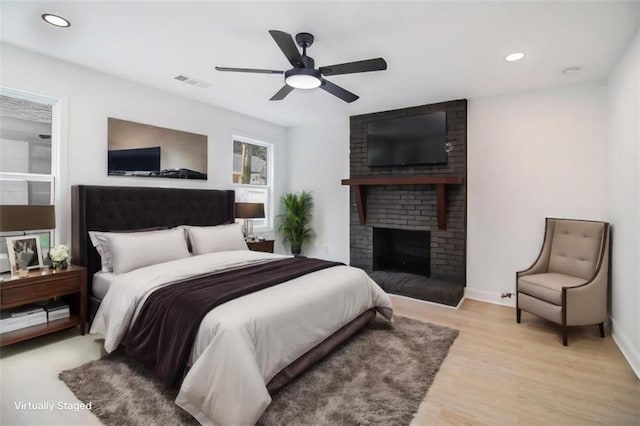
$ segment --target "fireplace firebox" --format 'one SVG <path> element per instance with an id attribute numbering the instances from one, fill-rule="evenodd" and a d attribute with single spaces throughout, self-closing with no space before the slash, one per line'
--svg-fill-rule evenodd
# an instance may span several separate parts
<path id="1" fill-rule="evenodd" d="M 407 230 L 390 228 L 375 227 L 373 230 L 373 271 L 377 270 L 399 272 L 403 272 L 430 277 L 430 231 Z"/>

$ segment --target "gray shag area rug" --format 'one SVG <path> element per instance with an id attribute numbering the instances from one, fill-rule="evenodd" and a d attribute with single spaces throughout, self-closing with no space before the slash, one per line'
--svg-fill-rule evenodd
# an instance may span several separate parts
<path id="1" fill-rule="evenodd" d="M 409 424 L 433 381 L 438 370 L 458 334 L 457 330 L 402 317 L 395 317 L 393 326 L 379 317 L 320 362 L 274 395 L 272 403 L 259 421 L 260 425 L 339 425 Z M 152 374 L 120 352 L 116 352 L 103 358 L 60 373 L 59 377 L 83 403 L 92 403 L 92 412 L 106 425 L 173 425 L 198 424 L 193 418 L 173 403 L 178 390 L 168 389 L 154 378 Z"/>

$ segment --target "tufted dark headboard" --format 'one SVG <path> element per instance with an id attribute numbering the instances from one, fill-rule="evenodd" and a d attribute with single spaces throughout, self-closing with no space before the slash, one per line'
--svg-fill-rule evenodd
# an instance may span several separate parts
<path id="1" fill-rule="evenodd" d="M 235 193 L 231 190 L 208 190 L 160 188 L 99 186 L 72 186 L 72 262 L 87 267 L 88 295 L 92 295 L 92 282 L 93 274 L 101 269 L 100 257 L 88 238 L 88 231 L 121 231 L 162 227 L 172 227 L 185 224 L 203 226 L 234 222 L 234 207 Z"/>

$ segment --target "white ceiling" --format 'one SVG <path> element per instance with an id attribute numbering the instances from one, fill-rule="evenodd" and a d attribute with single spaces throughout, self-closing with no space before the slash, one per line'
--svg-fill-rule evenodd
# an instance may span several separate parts
<path id="1" fill-rule="evenodd" d="M 605 77 L 638 27 L 639 2 L 346 2 L 157 2 L 56 2 L 1 1 L 1 39 L 5 42 L 59 58 L 176 94 L 287 126 L 315 124 L 346 116 L 463 98 L 473 98 L 601 79 Z M 282 76 L 215 72 L 214 66 L 290 69 L 287 61 L 268 33 L 269 28 L 292 33 L 307 31 L 315 35 L 316 41 L 307 53 L 321 66 L 382 56 L 388 63 L 388 71 L 336 76 L 328 79 L 359 95 L 358 101 L 349 105 L 319 89 L 307 91 L 296 90 L 283 101 L 275 102 L 268 99 L 283 85 Z M 56 28 L 42 22 L 40 15 L 47 12 L 67 17 L 73 25 L 67 29 Z M 180 74 L 203 80 L 213 85 L 207 89 L 196 88 L 172 79 Z M 503 58 L 513 51 L 522 51 L 527 55 L 520 62 L 508 63 Z M 578 65 L 583 70 L 572 78 L 561 74 L 562 69 Z"/>

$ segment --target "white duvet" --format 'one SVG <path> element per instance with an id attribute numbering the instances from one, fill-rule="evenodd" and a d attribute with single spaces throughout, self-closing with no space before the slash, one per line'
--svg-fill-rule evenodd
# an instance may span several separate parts
<path id="1" fill-rule="evenodd" d="M 183 381 L 176 403 L 196 418 L 200 423 L 208 425 L 254 425 L 271 401 L 266 385 L 278 372 L 366 310 L 375 307 L 390 320 L 392 315 L 392 307 L 388 296 L 362 270 L 346 266 L 339 266 L 326 269 L 235 299 L 215 308 L 206 315 L 201 324 L 195 340 L 190 359 L 191 368 Z M 146 299 L 154 290 L 197 275 L 257 264 L 287 257 L 273 254 L 249 251 L 227 251 L 198 256 L 146 267 L 117 276 L 103 300 L 91 327 L 90 334 L 103 334 L 105 350 L 111 352 L 118 347 Z"/>

